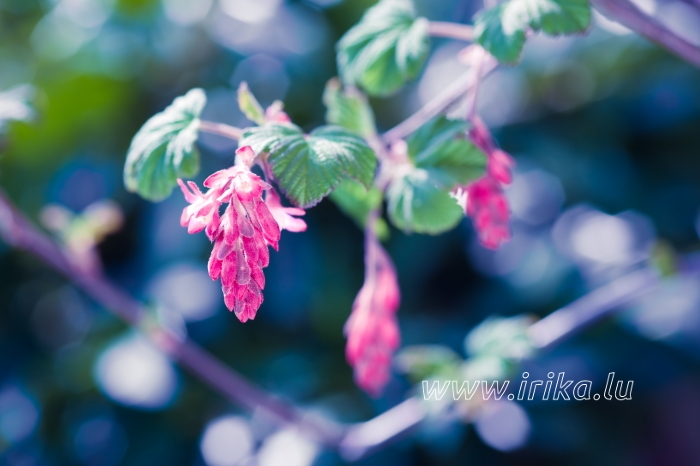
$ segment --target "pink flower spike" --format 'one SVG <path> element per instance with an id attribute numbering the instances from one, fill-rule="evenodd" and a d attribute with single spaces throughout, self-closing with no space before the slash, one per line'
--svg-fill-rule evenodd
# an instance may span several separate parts
<path id="1" fill-rule="evenodd" d="M 190 182 L 189 187 L 182 181 L 178 180 L 186 200 L 191 204 L 183 210 L 181 223 L 191 234 L 204 230 L 214 244 L 208 264 L 209 274 L 214 281 L 220 278 L 226 306 L 243 322 L 253 319 L 263 301 L 262 289 L 266 283 L 262 269 L 269 263 L 268 245 L 278 248 L 280 229 L 262 198 L 263 191 L 271 187 L 251 171 L 243 159 L 242 163 L 231 168 L 219 171 L 207 178 L 204 185 L 210 189 L 203 194 L 194 183 Z M 249 148 L 238 152 L 247 158 L 252 152 Z M 222 217 L 218 212 L 223 203 L 228 203 Z"/>
<path id="2" fill-rule="evenodd" d="M 301 208 L 289 207 L 283 207 L 278 193 L 273 188 L 266 193 L 265 202 L 274 219 L 278 224 L 280 229 L 287 230 L 293 232 L 301 232 L 306 231 L 307 225 L 303 220 L 295 217 L 305 215 L 305 211 Z"/>
<path id="3" fill-rule="evenodd" d="M 354 302 L 352 313 L 345 325 L 344 330 L 347 337 L 346 358 L 354 368 L 355 380 L 359 387 L 375 397 L 379 394 L 389 380 L 393 353 L 400 344 L 400 338 L 397 320 L 395 314 L 400 302 L 400 292 L 395 270 L 390 258 L 380 245 L 373 233 L 368 233 L 366 244 L 366 271 L 365 282 Z"/>

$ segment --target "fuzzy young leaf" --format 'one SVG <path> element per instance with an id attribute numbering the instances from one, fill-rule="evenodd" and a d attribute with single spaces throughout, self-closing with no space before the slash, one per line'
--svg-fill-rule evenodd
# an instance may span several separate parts
<path id="1" fill-rule="evenodd" d="M 377 187 L 371 187 L 369 190 L 359 183 L 352 180 L 345 180 L 339 184 L 329 197 L 345 214 L 352 218 L 359 227 L 364 229 L 366 225 L 367 219 L 371 211 L 376 209 L 381 205 L 383 198 L 382 192 Z M 376 225 L 376 234 L 382 240 L 388 239 L 389 233 L 388 225 L 382 218 L 378 218 Z"/>
<path id="2" fill-rule="evenodd" d="M 338 67 L 345 83 L 360 86 L 371 95 L 388 95 L 397 91 L 409 80 L 417 76 L 426 60 L 429 48 L 428 21 L 424 18 L 417 18 L 411 0 L 381 0 L 378 4 L 367 10 L 360 22 L 352 28 L 342 37 L 337 46 Z"/>
<path id="3" fill-rule="evenodd" d="M 349 86 L 342 90 L 342 85 L 338 79 L 334 78 L 329 80 L 326 86 L 323 97 L 323 101 L 327 108 L 326 117 L 327 123 L 341 126 L 365 138 L 368 138 L 376 135 L 376 131 L 374 115 L 369 105 L 365 96 L 355 88 Z"/>
<path id="4" fill-rule="evenodd" d="M 466 122 L 462 120 L 451 120 L 444 117 L 438 117 L 425 124 L 407 140 L 409 158 L 413 161 L 416 167 L 426 169 L 436 183 L 446 189 L 450 189 L 459 184 L 463 185 L 479 178 L 484 174 L 487 160 L 485 154 L 467 139 L 466 134 L 468 127 Z"/>
<path id="5" fill-rule="evenodd" d="M 463 217 L 464 213 L 457 203 L 442 186 L 440 186 L 427 170 L 420 168 L 415 168 L 405 175 L 392 181 L 387 191 L 388 203 L 387 211 L 391 222 L 397 227 L 405 231 L 411 231 L 419 233 L 438 234 L 449 230 L 456 226 Z"/>
<path id="6" fill-rule="evenodd" d="M 395 365 L 399 371 L 406 374 L 415 382 L 423 380 L 435 378 L 440 379 L 454 379 L 459 377 L 459 368 L 463 360 L 458 354 L 448 347 L 437 345 L 418 345 L 416 346 L 409 346 L 404 348 L 398 352 L 395 358 Z"/>
<path id="7" fill-rule="evenodd" d="M 465 339 L 465 348 L 468 354 L 474 357 L 489 356 L 495 356 L 507 360 L 519 360 L 530 356 L 536 351 L 529 336 L 528 329 L 533 322 L 532 318 L 525 316 L 515 316 L 510 318 L 492 317 L 487 319 L 472 330 Z"/>
<path id="8" fill-rule="evenodd" d="M 245 81 L 240 83 L 237 92 L 237 98 L 239 107 L 242 112 L 249 120 L 261 125 L 265 124 L 265 112 L 250 90 L 246 82 Z"/>
<path id="9" fill-rule="evenodd" d="M 506 63 L 516 62 L 519 58 L 526 39 L 525 35 L 528 28 L 554 36 L 564 34 L 582 33 L 590 26 L 591 12 L 588 0 L 509 0 L 479 14 L 475 19 L 475 35 L 478 42 L 500 61 Z"/>
<path id="10" fill-rule="evenodd" d="M 330 193 L 342 180 L 350 178 L 357 180 L 368 188 L 372 183 L 377 162 L 373 151 L 362 138 L 338 126 L 323 126 L 316 129 L 307 136 L 297 127 L 291 124 L 268 124 L 264 126 L 246 129 L 240 143 L 240 147 L 250 145 L 256 153 L 268 152 L 267 158 L 277 183 L 289 200 L 299 207 L 305 208 L 313 206 Z"/>
<path id="11" fill-rule="evenodd" d="M 195 176 L 199 169 L 199 154 L 194 143 L 197 139 L 200 122 L 199 118 L 206 101 L 204 91 L 200 89 L 192 89 L 184 96 L 176 98 L 174 102 L 162 112 L 150 118 L 133 138 L 127 156 L 124 171 L 124 180 L 126 188 L 132 192 L 136 192 L 144 198 L 153 201 L 158 201 L 167 197 L 176 185 L 176 179 Z"/>

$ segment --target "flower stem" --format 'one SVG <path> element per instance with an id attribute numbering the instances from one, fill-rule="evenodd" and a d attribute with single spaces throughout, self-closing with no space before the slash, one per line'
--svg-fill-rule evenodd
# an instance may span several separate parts
<path id="1" fill-rule="evenodd" d="M 389 130 L 382 135 L 382 139 L 385 144 L 390 144 L 406 137 L 418 129 L 427 121 L 443 112 L 456 101 L 472 88 L 475 84 L 476 76 L 472 69 L 461 75 L 449 86 L 442 92 L 415 113 L 395 127 Z M 485 76 L 489 73 L 497 66 L 496 60 L 489 62 L 483 66 L 480 74 L 481 78 Z"/>
<path id="2" fill-rule="evenodd" d="M 430 21 L 428 27 L 428 32 L 430 36 L 456 39 L 470 42 L 474 40 L 474 34 L 473 27 L 457 23 Z"/>
<path id="3" fill-rule="evenodd" d="M 221 123 L 217 123 L 208 121 L 200 121 L 200 131 L 225 137 L 236 140 L 240 140 L 243 132 L 242 129 L 225 124 Z"/>

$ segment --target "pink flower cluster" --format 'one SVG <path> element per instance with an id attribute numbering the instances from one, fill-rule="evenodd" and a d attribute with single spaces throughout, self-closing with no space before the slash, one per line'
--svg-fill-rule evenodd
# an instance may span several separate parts
<path id="1" fill-rule="evenodd" d="M 242 323 L 254 318 L 263 300 L 262 291 L 265 285 L 265 278 L 262 269 L 269 264 L 268 245 L 277 250 L 282 227 L 294 231 L 304 231 L 307 224 L 291 215 L 304 215 L 304 210 L 282 207 L 276 194 L 272 189 L 267 196 L 267 203 L 262 200 L 262 192 L 272 187 L 250 170 L 255 155 L 250 147 L 244 146 L 237 151 L 236 166 L 218 171 L 208 177 L 203 183 L 209 190 L 203 194 L 194 182 L 178 182 L 189 205 L 183 211 L 180 224 L 192 234 L 204 231 L 214 245 L 208 264 L 209 275 L 214 280 L 221 279 L 224 301 L 229 310 L 233 311 Z M 219 210 L 223 204 L 228 204 L 222 215 Z"/>
<path id="2" fill-rule="evenodd" d="M 390 258 L 380 245 L 375 236 L 370 234 L 367 239 L 366 264 L 366 273 L 365 282 L 354 302 L 352 313 L 345 325 L 344 331 L 347 338 L 346 357 L 349 363 L 354 367 L 355 381 L 363 389 L 374 396 L 378 395 L 389 380 L 393 353 L 400 345 L 400 338 L 397 320 L 395 314 L 400 302 L 400 293 L 395 270 Z"/>
<path id="3" fill-rule="evenodd" d="M 505 241 L 509 240 L 511 236 L 509 221 L 509 206 L 503 188 L 512 182 L 512 169 L 516 163 L 511 156 L 496 147 L 488 129 L 479 118 L 475 117 L 473 121 L 473 127 L 470 132 L 471 140 L 488 156 L 486 174 L 481 178 L 467 186 L 465 191 L 459 191 L 456 195 L 459 201 L 460 196 L 466 194 L 466 214 L 472 219 L 481 244 L 490 249 L 496 249 Z"/>

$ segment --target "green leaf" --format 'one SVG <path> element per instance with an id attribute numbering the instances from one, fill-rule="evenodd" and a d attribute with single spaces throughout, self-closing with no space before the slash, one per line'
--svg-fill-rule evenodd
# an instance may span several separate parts
<path id="1" fill-rule="evenodd" d="M 588 0 L 511 0 L 482 12 L 475 18 L 474 29 L 477 41 L 501 62 L 508 63 L 516 62 L 519 58 L 526 39 L 526 31 L 530 28 L 535 31 L 540 31 L 553 36 L 564 34 L 582 33 L 589 27 L 591 19 L 591 12 Z"/>
<path id="2" fill-rule="evenodd" d="M 457 379 L 459 375 L 458 371 L 463 359 L 449 347 L 437 345 L 417 345 L 403 348 L 397 354 L 395 358 L 395 365 L 399 371 L 408 375 L 415 382 L 427 379 L 435 378 L 440 379 Z"/>
<path id="3" fill-rule="evenodd" d="M 567 34 L 583 33 L 587 30 L 591 22 L 591 8 L 588 0 L 518 0 L 526 4 L 522 8 L 530 12 L 531 19 L 530 24 L 533 29 L 537 31 L 540 30 L 549 35 L 553 36 Z"/>
<path id="4" fill-rule="evenodd" d="M 665 240 L 657 240 L 653 246 L 649 260 L 651 266 L 653 267 L 665 278 L 674 276 L 678 271 L 677 257 L 676 252 L 671 243 Z"/>
<path id="5" fill-rule="evenodd" d="M 510 1 L 484 11 L 475 18 L 474 25 L 474 32 L 477 42 L 502 63 L 513 63 L 518 61 L 526 39 L 525 33 L 528 23 L 521 18 L 506 15 Z"/>
<path id="6" fill-rule="evenodd" d="M 425 124 L 409 137 L 407 141 L 409 157 L 417 167 L 426 169 L 435 182 L 446 189 L 450 189 L 459 184 L 463 185 L 480 177 L 484 174 L 487 160 L 486 155 L 467 139 L 466 133 L 468 126 L 464 120 L 451 120 L 444 117 L 438 117 Z"/>
<path id="7" fill-rule="evenodd" d="M 244 81 L 240 83 L 237 92 L 237 97 L 239 108 L 249 120 L 261 125 L 265 124 L 265 112 L 250 90 L 246 82 Z"/>
<path id="8" fill-rule="evenodd" d="M 532 323 L 532 318 L 525 316 L 516 316 L 508 318 L 491 317 L 487 319 L 472 330 L 465 339 L 465 347 L 468 354 L 474 357 L 494 356 L 505 360 L 516 361 L 523 359 L 532 355 L 536 351 L 527 330 Z"/>
<path id="9" fill-rule="evenodd" d="M 199 171 L 199 154 L 194 144 L 197 139 L 200 122 L 199 118 L 206 101 L 204 91 L 200 89 L 192 89 L 184 96 L 176 98 L 174 102 L 162 112 L 157 114 L 148 120 L 133 138 L 127 155 L 124 172 L 125 187 L 132 192 L 136 192 L 144 198 L 153 201 L 158 201 L 168 197 L 175 185 L 177 178 L 192 177 Z"/>
<path id="10" fill-rule="evenodd" d="M 377 187 L 372 187 L 368 190 L 361 184 L 352 180 L 345 180 L 339 184 L 329 197 L 339 208 L 343 212 L 354 220 L 357 225 L 364 230 L 370 212 L 380 207 L 383 200 L 382 192 Z M 375 232 L 381 240 L 386 240 L 389 236 L 389 231 L 388 226 L 382 218 L 378 218 L 376 223 Z"/>
<path id="11" fill-rule="evenodd" d="M 371 108 L 368 103 L 366 98 L 360 91 L 353 87 L 347 87 L 343 90 L 339 80 L 335 78 L 329 80 L 326 86 L 323 97 L 323 101 L 327 108 L 326 117 L 327 123 L 337 125 L 345 128 L 365 138 L 369 138 L 376 135 L 376 131 L 374 115 Z"/>
<path id="12" fill-rule="evenodd" d="M 388 95 L 397 91 L 409 80 L 415 78 L 422 68 L 429 50 L 428 21 L 424 18 L 417 18 L 411 0 L 381 0 L 378 4 L 367 10 L 360 22 L 346 33 L 337 44 L 337 55 L 338 67 L 345 83 L 360 86 L 371 95 Z"/>
<path id="13" fill-rule="evenodd" d="M 405 231 L 411 231 L 419 233 L 438 234 L 451 229 L 457 225 L 465 214 L 449 193 L 432 178 L 426 169 L 416 168 L 405 175 L 392 181 L 387 191 L 388 203 L 387 207 L 389 218 L 395 226 Z"/>
<path id="14" fill-rule="evenodd" d="M 363 139 L 345 129 L 338 126 L 323 126 L 316 129 L 307 136 L 297 127 L 291 124 L 269 124 L 264 126 L 247 128 L 239 144 L 241 146 L 250 145 L 256 153 L 268 152 L 267 160 L 271 166 L 273 174 L 278 184 L 289 200 L 299 207 L 305 208 L 313 206 L 330 193 L 344 179 L 353 178 L 369 188 L 373 180 L 377 161 L 373 151 Z"/>
<path id="15" fill-rule="evenodd" d="M 486 156 L 466 138 L 467 123 L 460 120 L 450 120 L 444 117 L 438 117 L 425 124 L 407 139 L 408 156 L 414 167 L 405 174 L 392 181 L 387 192 L 389 218 L 395 226 L 406 231 L 414 231 L 420 233 L 436 234 L 449 230 L 458 224 L 464 213 L 449 193 L 456 185 L 463 185 L 482 176 L 486 165 Z"/>

